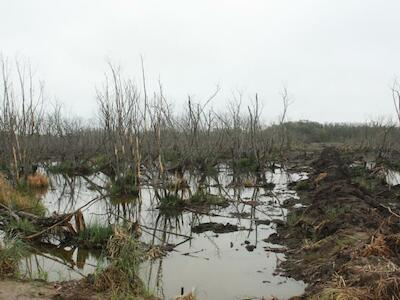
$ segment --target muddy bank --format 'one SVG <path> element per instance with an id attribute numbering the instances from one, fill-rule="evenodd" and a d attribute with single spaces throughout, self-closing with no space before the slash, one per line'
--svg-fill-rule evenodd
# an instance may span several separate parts
<path id="1" fill-rule="evenodd" d="M 313 171 L 308 181 L 304 182 L 299 186 L 301 201 L 304 206 L 290 209 L 286 224 L 278 226 L 278 234 L 271 237 L 269 241 L 286 245 L 290 249 L 286 252 L 288 259 L 281 265 L 290 277 L 309 283 L 304 299 L 314 298 L 319 299 L 400 299 L 400 244 L 399 223 L 400 217 L 395 208 L 399 201 L 397 188 L 390 188 L 367 170 L 356 173 L 343 159 L 336 149 L 328 148 L 323 150 L 319 158 L 311 164 Z M 365 188 L 365 182 L 374 187 L 370 189 Z"/>
<path id="2" fill-rule="evenodd" d="M 0 300 L 27 300 L 31 299 L 58 300 L 74 300 L 78 299 L 83 300 L 103 300 L 112 298 L 109 293 L 98 293 L 90 281 L 90 278 L 85 279 L 59 283 L 48 283 L 41 281 L 28 281 L 6 280 L 0 280 Z M 148 297 L 137 296 L 135 300 L 160 300 L 159 298 L 150 296 Z"/>
<path id="3" fill-rule="evenodd" d="M 19 299 L 23 300 L 34 299 L 54 299 L 57 294 L 57 287 L 43 282 L 37 281 L 32 281 L 28 282 L 24 281 L 2 280 L 0 282 L 0 300 L 14 300 Z"/>

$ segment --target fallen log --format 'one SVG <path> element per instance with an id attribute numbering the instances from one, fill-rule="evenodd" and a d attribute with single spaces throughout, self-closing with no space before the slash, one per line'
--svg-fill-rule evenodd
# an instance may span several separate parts
<path id="1" fill-rule="evenodd" d="M 288 251 L 288 249 L 284 247 L 270 247 L 267 246 L 263 247 L 265 251 L 269 252 L 280 253 L 284 253 Z"/>

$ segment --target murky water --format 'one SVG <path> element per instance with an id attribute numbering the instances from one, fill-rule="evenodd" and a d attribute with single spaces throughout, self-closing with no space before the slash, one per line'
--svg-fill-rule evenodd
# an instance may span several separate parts
<path id="1" fill-rule="evenodd" d="M 279 206 L 286 198 L 297 197 L 295 192 L 288 189 L 287 183 L 306 178 L 306 173 L 289 174 L 282 170 L 266 173 L 267 180 L 276 184 L 272 191 L 264 188 L 236 188 L 228 187 L 233 178 L 228 169 L 222 166 L 216 178 L 207 178 L 209 193 L 222 195 L 232 200 L 232 204 L 226 208 L 212 209 L 213 216 L 191 212 L 177 213 L 169 216 L 160 214 L 154 189 L 148 186 L 142 188 L 140 200 L 116 203 L 106 198 L 96 201 L 83 211 L 86 222 L 116 223 L 123 218 L 138 221 L 143 225 L 142 240 L 148 243 L 161 244 L 180 244 L 165 257 L 152 261 L 147 261 L 141 265 L 141 278 L 155 294 L 165 299 L 170 299 L 179 294 L 182 286 L 187 292 L 195 287 L 199 299 L 259 299 L 273 296 L 283 299 L 302 294 L 306 284 L 283 276 L 276 272 L 276 268 L 280 261 L 285 259 L 284 255 L 266 251 L 263 247 L 275 247 L 262 241 L 275 231 L 275 225 L 257 225 L 256 220 L 284 219 L 287 211 Z M 105 262 L 101 260 L 101 254 L 73 248 L 59 249 L 55 247 L 44 247 L 24 261 L 23 268 L 33 277 L 45 277 L 51 281 L 79 278 L 84 275 L 94 272 L 97 266 Z M 103 174 L 97 174 L 88 178 L 82 177 L 71 178 L 59 175 L 51 177 L 52 189 L 43 196 L 43 200 L 50 212 L 64 213 L 73 211 L 94 198 L 101 196 L 99 187 L 105 186 L 107 179 Z M 192 231 L 193 226 L 208 222 L 238 225 L 240 231 L 216 234 L 210 231 L 197 234 Z M 198 177 L 187 174 L 187 178 L 193 193 L 197 187 Z M 246 245 L 255 246 L 253 251 L 247 250 Z"/>
<path id="2" fill-rule="evenodd" d="M 400 184 L 400 172 L 395 170 L 384 168 L 382 172 L 388 185 L 391 186 L 396 186 Z M 368 170 L 372 170 L 376 167 L 376 162 L 372 160 L 367 160 L 365 164 L 365 168 Z M 357 167 L 364 166 L 364 163 L 360 162 L 355 162 L 350 165 L 350 167 Z"/>
<path id="3" fill-rule="evenodd" d="M 392 170 L 388 170 L 386 178 L 386 181 L 389 185 L 394 186 L 399 185 L 400 183 L 400 172 Z"/>

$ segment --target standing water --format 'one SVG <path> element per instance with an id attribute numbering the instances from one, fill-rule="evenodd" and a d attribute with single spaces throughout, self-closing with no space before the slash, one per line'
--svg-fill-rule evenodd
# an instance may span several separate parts
<path id="1" fill-rule="evenodd" d="M 102 198 L 86 208 L 83 212 L 86 223 L 114 224 L 126 219 L 137 221 L 142 225 L 142 240 L 148 244 L 163 245 L 174 245 L 173 250 L 163 257 L 141 263 L 140 276 L 154 294 L 164 299 L 171 299 L 179 294 L 182 287 L 186 292 L 195 288 L 198 299 L 262 299 L 262 297 L 274 297 L 285 299 L 303 294 L 305 283 L 284 276 L 277 271 L 280 262 L 285 259 L 284 254 L 267 251 L 278 246 L 263 241 L 271 234 L 275 232 L 276 224 L 270 220 L 284 220 L 287 212 L 281 205 L 287 199 L 297 197 L 296 193 L 288 188 L 288 183 L 307 178 L 305 173 L 288 173 L 282 169 L 265 173 L 268 183 L 274 183 L 269 188 L 232 185 L 233 177 L 228 168 L 220 166 L 218 175 L 206 178 L 207 192 L 229 199 L 230 205 L 224 208 L 216 207 L 206 211 L 179 211 L 161 214 L 159 209 L 155 189 L 149 185 L 141 188 L 140 199 L 117 201 L 102 196 L 102 187 L 107 186 L 108 178 L 101 173 L 88 177 L 69 177 L 55 174 L 51 176 L 52 189 L 43 196 L 43 201 L 50 213 L 66 213 L 74 211 L 96 197 Z M 50 281 L 76 279 L 93 272 L 101 265 L 106 264 L 100 253 L 78 248 L 43 247 L 24 261 L 23 269 L 33 277 L 45 277 Z M 186 174 L 191 190 L 197 190 L 198 176 Z M 216 223 L 229 230 L 219 230 L 211 226 Z"/>

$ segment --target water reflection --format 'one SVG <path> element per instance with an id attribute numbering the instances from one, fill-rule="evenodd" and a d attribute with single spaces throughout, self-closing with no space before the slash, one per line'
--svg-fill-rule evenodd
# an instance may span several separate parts
<path id="1" fill-rule="evenodd" d="M 195 286 L 200 299 L 239 299 L 246 297 L 274 296 L 284 298 L 301 294 L 304 289 L 304 284 L 275 273 L 275 269 L 284 258 L 284 255 L 265 251 L 262 246 L 272 246 L 262 241 L 275 231 L 274 223 L 269 224 L 268 220 L 285 218 L 286 210 L 280 206 L 284 200 L 296 196 L 295 192 L 288 189 L 287 183 L 305 178 L 307 174 L 301 173 L 289 174 L 282 169 L 278 169 L 255 176 L 248 174 L 235 177 L 225 165 L 220 165 L 217 172 L 211 176 L 186 172 L 182 177 L 188 184 L 183 188 L 172 188 L 156 182 L 149 183 L 141 188 L 138 198 L 113 198 L 105 197 L 84 208 L 83 213 L 86 223 L 100 222 L 106 224 L 113 224 L 127 221 L 141 225 L 141 240 L 150 245 L 158 246 L 169 252 L 168 256 L 144 262 L 141 267 L 141 276 L 151 290 L 164 299 L 169 299 L 180 292 L 182 286 L 188 291 Z M 101 254 L 83 249 L 49 244 L 41 244 L 26 261 L 23 268 L 31 275 L 36 278 L 44 269 L 48 274 L 48 280 L 54 280 L 76 278 L 93 272 L 99 263 L 104 264 Z M 101 173 L 86 177 L 69 177 L 61 175 L 51 175 L 52 189 L 42 197 L 50 213 L 65 213 L 73 211 L 95 198 L 106 194 L 104 188 L 108 182 L 107 176 Z M 161 211 L 157 209 L 160 199 L 172 193 L 183 199 L 187 199 L 200 190 L 208 194 L 221 196 L 229 200 L 229 206 L 205 208 L 193 210 L 175 210 Z M 208 230 L 200 233 L 194 233 L 193 226 L 208 223 L 237 226 L 238 231 L 228 232 Z M 172 174 L 171 180 L 176 180 Z"/>

